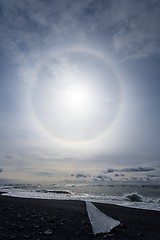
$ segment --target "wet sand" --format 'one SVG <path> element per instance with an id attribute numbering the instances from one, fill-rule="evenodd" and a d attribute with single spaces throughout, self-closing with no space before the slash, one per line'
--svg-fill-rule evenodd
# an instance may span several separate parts
<path id="1" fill-rule="evenodd" d="M 120 221 L 122 224 L 115 228 L 109 233 L 100 234 L 94 235 L 87 214 L 85 202 L 81 201 L 50 200 L 17 198 L 0 195 L 0 239 L 30 239 L 39 240 L 43 239 L 68 240 L 87 240 L 94 239 L 98 240 L 102 239 L 121 240 L 139 240 L 137 239 L 146 240 L 160 240 L 160 212 L 156 211 L 145 210 L 128 208 L 114 205 L 95 203 L 96 208 L 97 207 L 106 214 Z"/>

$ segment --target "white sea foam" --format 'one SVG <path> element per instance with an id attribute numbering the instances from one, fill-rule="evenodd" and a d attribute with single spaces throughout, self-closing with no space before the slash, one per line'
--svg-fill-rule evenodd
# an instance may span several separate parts
<path id="1" fill-rule="evenodd" d="M 60 188 L 54 185 L 53 184 L 51 189 L 51 187 L 47 189 L 46 186 L 38 186 L 38 187 L 34 185 L 30 186 L 26 185 L 26 187 L 17 186 L 15 187 L 7 185 L 9 186 L 2 186 L 0 187 L 0 191 L 5 192 L 3 195 L 8 196 L 26 198 L 52 199 L 67 200 L 76 200 L 87 201 L 103 203 L 120 205 L 122 206 L 135 208 L 148 209 L 153 210 L 160 211 L 160 200 L 159 198 L 151 197 L 144 197 L 141 195 L 135 192 L 119 196 L 107 195 L 103 194 L 99 195 L 80 192 L 79 193 L 64 189 L 62 187 Z"/>

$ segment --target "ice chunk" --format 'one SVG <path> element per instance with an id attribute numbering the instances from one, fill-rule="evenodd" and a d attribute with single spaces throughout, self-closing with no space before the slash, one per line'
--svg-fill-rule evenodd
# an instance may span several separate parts
<path id="1" fill-rule="evenodd" d="M 110 217 L 103 213 L 90 202 L 86 201 L 86 207 L 92 228 L 94 234 L 101 233 L 107 233 L 111 231 L 112 229 L 120 224 L 120 222 Z"/>

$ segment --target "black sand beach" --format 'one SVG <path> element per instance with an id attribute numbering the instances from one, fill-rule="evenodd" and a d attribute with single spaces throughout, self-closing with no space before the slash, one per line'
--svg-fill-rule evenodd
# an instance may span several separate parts
<path id="1" fill-rule="evenodd" d="M 117 206 L 113 205 L 96 203 L 95 205 L 103 212 L 121 222 L 121 225 L 115 228 L 109 233 L 94 235 L 90 224 L 86 210 L 85 202 L 79 201 L 46 200 L 36 199 L 28 199 L 8 197 L 0 195 L 0 239 L 30 239 L 39 240 L 43 239 L 70 240 L 86 240 L 94 239 L 98 240 L 102 239 L 121 240 L 139 240 L 137 239 L 146 240 L 160 240 L 160 212 L 155 211 L 135 209 Z"/>

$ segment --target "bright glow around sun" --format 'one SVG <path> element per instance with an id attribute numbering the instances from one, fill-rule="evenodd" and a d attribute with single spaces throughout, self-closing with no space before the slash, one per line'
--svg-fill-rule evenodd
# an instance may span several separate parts
<path id="1" fill-rule="evenodd" d="M 34 111 L 38 119 L 44 128 L 52 135 L 60 139 L 77 142 L 78 141 L 84 141 L 92 139 L 103 133 L 111 124 L 115 118 L 119 108 L 120 102 L 120 89 L 118 80 L 113 70 L 102 57 L 91 52 L 87 52 L 80 50 L 69 50 L 50 58 L 46 61 L 37 74 L 37 79 L 32 91 L 32 102 Z"/>
<path id="2" fill-rule="evenodd" d="M 79 87 L 71 87 L 67 92 L 68 104 L 70 104 L 76 107 L 77 105 L 77 107 L 85 105 L 86 101 L 87 101 L 87 97 L 84 91 L 84 90 Z"/>
<path id="3" fill-rule="evenodd" d="M 86 108 L 90 104 L 91 98 L 89 90 L 87 88 L 80 86 L 70 86 L 66 91 L 66 93 L 64 97 L 65 102 L 66 106 L 70 107 L 73 111 L 79 111 Z"/>

